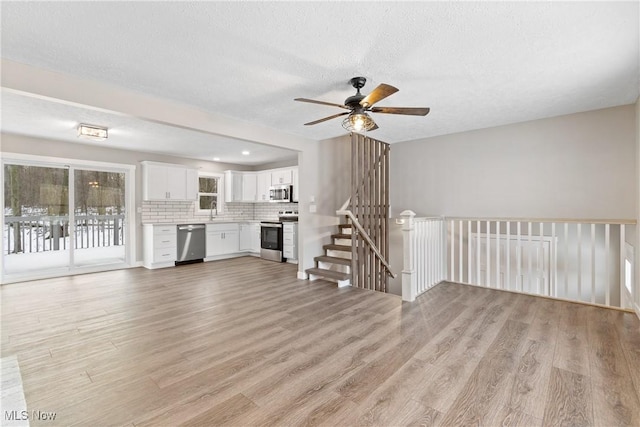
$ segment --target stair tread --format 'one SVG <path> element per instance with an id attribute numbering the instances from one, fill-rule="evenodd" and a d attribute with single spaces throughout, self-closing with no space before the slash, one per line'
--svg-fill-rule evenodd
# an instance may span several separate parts
<path id="1" fill-rule="evenodd" d="M 324 256 L 318 256 L 314 258 L 314 261 L 319 262 L 324 262 L 338 264 L 350 266 L 351 264 L 351 259 L 322 255 Z"/>
<path id="2" fill-rule="evenodd" d="M 339 272 L 337 271 L 318 268 L 311 268 L 306 270 L 306 273 L 329 278 L 340 280 L 345 280 L 350 279 L 351 275 L 348 273 Z"/>
<path id="3" fill-rule="evenodd" d="M 340 234 L 332 234 L 331 236 L 332 238 L 341 239 L 352 239 L 352 236 L 354 235 L 348 234 L 338 233 Z"/>
<path id="4" fill-rule="evenodd" d="M 351 246 L 344 245 L 330 244 L 325 244 L 327 245 L 323 245 L 323 249 L 326 250 L 333 250 L 346 251 L 350 252 L 351 250 Z"/>

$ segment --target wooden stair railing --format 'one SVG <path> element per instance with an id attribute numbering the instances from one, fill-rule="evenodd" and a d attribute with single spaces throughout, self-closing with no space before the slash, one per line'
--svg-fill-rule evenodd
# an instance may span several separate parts
<path id="1" fill-rule="evenodd" d="M 357 230 L 369 247 L 374 253 L 376 257 L 384 267 L 388 275 L 392 277 L 392 278 L 396 278 L 397 276 L 391 269 L 391 267 L 386 259 L 382 254 L 379 249 L 368 234 L 364 229 L 355 216 L 352 211 L 346 209 L 342 209 L 336 212 L 337 215 L 344 215 L 348 217 Z"/>
<path id="2" fill-rule="evenodd" d="M 326 255 L 315 257 L 317 268 L 306 270 L 312 279 L 318 276 L 337 280 L 339 285 L 348 285 L 377 291 L 388 292 L 388 277 L 396 278 L 388 262 L 389 252 L 389 229 L 388 225 L 389 211 L 389 159 L 390 149 L 388 144 L 353 132 L 351 138 L 351 197 L 335 214 L 347 217 L 351 224 L 341 224 L 339 233 L 332 235 L 334 244 L 324 246 Z M 344 240 L 350 240 L 350 246 L 344 245 Z M 350 234 L 343 233 L 344 229 L 352 230 Z M 350 261 L 346 254 L 349 249 L 351 254 Z M 344 271 L 348 265 L 351 271 Z M 319 268 L 323 265 L 330 268 Z"/>

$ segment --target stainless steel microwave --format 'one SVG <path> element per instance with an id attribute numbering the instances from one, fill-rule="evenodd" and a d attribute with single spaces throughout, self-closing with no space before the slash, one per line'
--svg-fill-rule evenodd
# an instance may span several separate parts
<path id="1" fill-rule="evenodd" d="M 270 202 L 291 202 L 293 193 L 291 185 L 277 185 L 270 187 L 270 199 L 269 197 Z"/>

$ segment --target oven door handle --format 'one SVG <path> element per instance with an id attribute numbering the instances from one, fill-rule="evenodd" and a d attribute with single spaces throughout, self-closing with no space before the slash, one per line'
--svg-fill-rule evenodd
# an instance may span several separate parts
<path id="1" fill-rule="evenodd" d="M 281 225 L 283 224 L 265 224 L 261 223 L 260 226 L 263 227 L 280 228 L 284 227 Z"/>

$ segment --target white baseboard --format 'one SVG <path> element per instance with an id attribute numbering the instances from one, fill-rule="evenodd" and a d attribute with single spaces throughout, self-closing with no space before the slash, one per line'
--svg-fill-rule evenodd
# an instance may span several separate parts
<path id="1" fill-rule="evenodd" d="M 301 280 L 307 280 L 309 277 L 307 273 L 303 271 L 298 271 L 297 274 L 297 278 Z"/>
<path id="2" fill-rule="evenodd" d="M 76 268 L 71 270 L 67 269 L 48 270 L 46 271 L 25 274 L 7 275 L 3 276 L 1 284 L 4 285 L 29 281 L 48 279 L 94 273 L 135 268 L 137 265 L 128 265 L 123 263 L 123 264 L 104 265 L 89 267 Z"/>
<path id="3" fill-rule="evenodd" d="M 351 286 L 350 280 L 348 279 L 346 280 L 337 280 L 338 289 L 339 288 L 347 287 Z"/>

